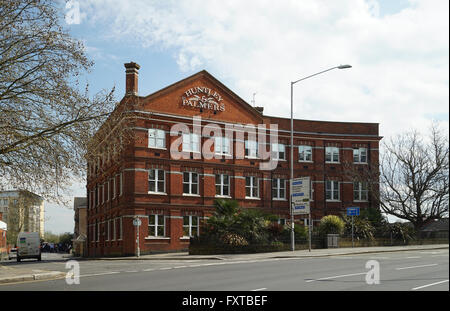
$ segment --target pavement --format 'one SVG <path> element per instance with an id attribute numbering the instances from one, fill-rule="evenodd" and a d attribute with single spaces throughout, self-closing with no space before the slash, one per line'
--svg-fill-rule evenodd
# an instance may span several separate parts
<path id="1" fill-rule="evenodd" d="M 397 252 L 419 250 L 448 249 L 450 244 L 437 244 L 433 245 L 396 246 L 384 247 L 369 247 L 347 248 L 337 248 L 323 249 L 303 250 L 276 252 L 247 254 L 231 254 L 209 255 L 190 255 L 186 252 L 144 255 L 139 257 L 115 257 L 93 258 L 79 258 L 68 255 L 61 255 L 59 261 L 77 260 L 84 261 L 109 261 L 132 260 L 155 260 L 159 261 L 172 260 L 218 260 L 227 261 L 256 260 L 280 258 L 309 258 L 318 257 L 341 256 L 356 254 L 362 254 L 392 252 Z M 64 278 L 67 274 L 61 271 L 39 270 L 33 269 L 33 265 L 4 265 L 0 261 L 0 284 L 5 283 L 12 283 L 28 281 L 45 280 Z"/>
<path id="2" fill-rule="evenodd" d="M 18 268 L 6 267 L 0 263 L 0 284 L 5 283 L 12 283 L 28 281 L 43 280 L 48 280 L 61 278 L 65 277 L 66 273 L 58 271 L 37 270 L 29 268 Z"/>
<path id="3" fill-rule="evenodd" d="M 434 244 L 432 245 L 395 246 L 383 247 L 368 247 L 346 248 L 334 248 L 324 249 L 302 250 L 275 252 L 244 254 L 229 254 L 207 255 L 191 255 L 187 252 L 168 253 L 144 255 L 139 257 L 134 256 L 122 257 L 107 257 L 85 258 L 80 258 L 72 257 L 72 259 L 79 260 L 103 260 L 107 261 L 126 260 L 247 260 L 277 258 L 304 258 L 315 257 L 334 256 L 356 254 L 376 253 L 383 252 L 394 252 L 416 250 L 443 249 L 448 249 L 450 244 Z"/>

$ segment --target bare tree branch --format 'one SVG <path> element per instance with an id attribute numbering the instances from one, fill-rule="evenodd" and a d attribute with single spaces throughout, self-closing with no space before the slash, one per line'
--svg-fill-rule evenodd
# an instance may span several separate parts
<path id="1" fill-rule="evenodd" d="M 432 123 L 429 140 L 423 138 L 417 131 L 407 132 L 383 143 L 384 151 L 381 157 L 380 184 L 379 192 L 371 191 L 373 195 L 379 200 L 381 209 L 386 213 L 411 222 L 417 230 L 430 220 L 439 219 L 448 215 L 449 183 L 449 146 L 448 139 L 436 123 Z M 378 180 L 374 173 L 367 170 L 363 172 L 354 170 L 350 164 L 345 164 L 346 175 L 352 178 L 366 180 L 374 191 L 378 188 L 374 181 Z"/>

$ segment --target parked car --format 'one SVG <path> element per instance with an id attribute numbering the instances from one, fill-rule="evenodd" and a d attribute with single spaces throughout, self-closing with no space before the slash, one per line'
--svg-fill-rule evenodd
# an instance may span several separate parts
<path id="1" fill-rule="evenodd" d="M 11 248 L 8 254 L 8 258 L 9 260 L 13 259 L 17 257 L 17 248 Z"/>
<path id="2" fill-rule="evenodd" d="M 39 233 L 37 232 L 20 232 L 17 238 L 17 262 L 19 262 L 23 259 L 28 258 L 35 258 L 39 261 L 41 261 L 41 251 Z"/>

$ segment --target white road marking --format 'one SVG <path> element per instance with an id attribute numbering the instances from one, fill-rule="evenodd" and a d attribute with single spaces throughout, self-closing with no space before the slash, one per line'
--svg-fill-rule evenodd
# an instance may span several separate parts
<path id="1" fill-rule="evenodd" d="M 425 285 L 413 288 L 410 290 L 416 290 L 432 286 L 447 282 L 449 282 L 449 280 L 448 279 L 443 281 L 437 282 L 430 284 Z"/>
<path id="2" fill-rule="evenodd" d="M 84 275 L 80 275 L 80 277 L 84 277 L 99 276 L 105 275 L 116 274 L 121 273 L 119 272 L 106 272 L 104 273 L 88 274 Z"/>
<path id="3" fill-rule="evenodd" d="M 417 259 L 422 257 L 419 256 L 413 256 L 409 257 L 406 257 L 406 259 Z"/>
<path id="4" fill-rule="evenodd" d="M 187 266 L 177 266 L 172 268 L 176 269 L 189 267 Z"/>
<path id="5" fill-rule="evenodd" d="M 250 291 L 262 291 L 268 289 L 266 288 L 260 288 L 258 289 L 254 289 Z"/>
<path id="6" fill-rule="evenodd" d="M 126 273 L 136 273 L 140 271 L 137 270 L 131 270 L 127 271 L 123 271 Z"/>
<path id="7" fill-rule="evenodd" d="M 161 268 L 158 270 L 169 270 L 174 268 L 171 267 L 167 267 L 165 268 Z"/>
<path id="8" fill-rule="evenodd" d="M 363 275 L 368 273 L 366 272 L 361 272 L 363 273 L 358 273 L 342 275 L 327 277 L 316 279 L 308 280 L 305 282 L 310 282 L 324 280 L 338 278 L 350 276 Z"/>
<path id="9" fill-rule="evenodd" d="M 436 266 L 439 264 L 431 264 L 427 265 L 413 266 L 408 267 L 404 267 L 396 268 L 396 270 L 402 270 L 409 269 L 418 268 L 427 267 Z"/>
<path id="10" fill-rule="evenodd" d="M 156 269 L 145 269 L 141 271 L 149 272 L 147 271 L 153 271 Z"/>

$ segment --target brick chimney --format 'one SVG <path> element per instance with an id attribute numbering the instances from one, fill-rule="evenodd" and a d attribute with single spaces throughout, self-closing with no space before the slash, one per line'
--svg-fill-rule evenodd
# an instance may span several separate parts
<path id="1" fill-rule="evenodd" d="M 140 67 L 137 63 L 131 62 L 129 63 L 125 63 L 124 65 L 126 69 L 126 91 L 125 96 L 134 95 L 138 96 L 138 71 Z"/>

